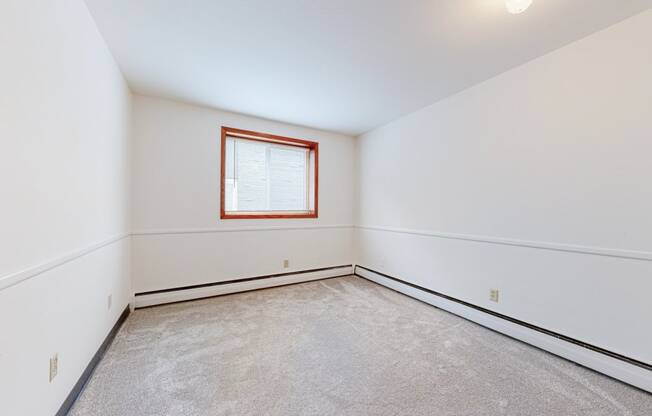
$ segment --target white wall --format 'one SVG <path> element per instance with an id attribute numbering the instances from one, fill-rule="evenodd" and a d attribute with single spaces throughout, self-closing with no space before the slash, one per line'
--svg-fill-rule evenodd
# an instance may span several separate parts
<path id="1" fill-rule="evenodd" d="M 133 269 L 134 289 L 136 293 L 248 277 L 342 265 L 352 264 L 353 184 L 354 139 L 349 137 L 161 99 L 135 95 L 134 99 L 133 198 Z M 222 125 L 238 128 L 307 139 L 319 142 L 319 219 L 241 220 L 220 220 L 219 215 L 220 129 Z M 290 268 L 283 269 L 283 259 L 290 259 Z"/>
<path id="2" fill-rule="evenodd" d="M 0 80 L 0 187 L 2 194 L 0 225 L 0 401 L 3 415 L 54 415 L 134 292 L 352 263 L 353 209 L 357 203 L 357 263 L 646 362 L 652 362 L 651 304 L 648 298 L 652 288 L 652 195 L 649 191 L 652 106 L 652 58 L 648 42 L 652 35 L 652 10 L 360 137 L 355 161 L 353 138 L 154 98 L 134 97 L 133 156 L 129 148 L 131 95 L 82 1 L 8 0 L 0 16 L 1 75 Z M 219 128 L 223 125 L 320 141 L 320 218 L 315 220 L 219 220 Z M 48 383 L 48 359 L 55 352 L 59 354 L 59 376 Z M 133 167 L 131 225 L 136 235 L 129 240 L 129 168 Z M 501 303 L 488 303 L 489 288 L 501 289 Z M 133 288 L 129 278 L 130 250 L 133 258 Z M 290 269 L 281 268 L 284 258 L 290 259 Z M 358 176 L 356 191 L 350 178 Z M 114 296 L 109 310 L 107 295 Z"/>
<path id="3" fill-rule="evenodd" d="M 652 193 L 649 186 L 652 175 L 652 52 L 652 11 L 648 11 L 364 135 L 357 140 L 358 200 L 357 263 L 420 285 L 648 363 L 652 363 L 652 301 Z M 491 287 L 502 291 L 499 304 L 488 302 Z"/>
<path id="4" fill-rule="evenodd" d="M 1 193 L 0 218 L 0 413 L 8 415 L 51 415 L 56 412 L 130 299 L 128 225 L 128 145 L 130 93 L 83 1 L 9 0 L 3 2 L 0 17 L 0 184 Z M 48 382 L 49 356 L 59 353 L 59 374 L 52 384 Z M 108 308 L 108 294 L 113 296 L 112 309 Z"/>

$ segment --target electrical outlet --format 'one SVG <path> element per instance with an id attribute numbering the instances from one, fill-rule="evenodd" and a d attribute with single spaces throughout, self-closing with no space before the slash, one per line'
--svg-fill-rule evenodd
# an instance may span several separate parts
<path id="1" fill-rule="evenodd" d="M 112 294 L 109 294 L 108 296 L 108 300 L 107 305 L 108 303 L 108 308 L 110 311 L 112 304 Z"/>
<path id="2" fill-rule="evenodd" d="M 283 266 L 284 268 L 288 268 L 289 266 L 289 260 L 287 259 L 286 258 L 283 262 Z"/>
<path id="3" fill-rule="evenodd" d="M 58 354 L 56 354 L 50 358 L 49 375 L 49 381 L 52 382 L 57 375 L 58 373 Z"/>
<path id="4" fill-rule="evenodd" d="M 499 290 L 497 289 L 491 289 L 490 292 L 490 300 L 494 302 L 499 302 Z"/>

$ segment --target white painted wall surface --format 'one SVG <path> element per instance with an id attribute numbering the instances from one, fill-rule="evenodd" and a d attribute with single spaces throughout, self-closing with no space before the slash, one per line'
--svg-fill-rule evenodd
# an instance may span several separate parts
<path id="1" fill-rule="evenodd" d="M 123 238 L 72 260 L 67 256 L 128 233 L 128 168 L 130 93 L 83 1 L 8 0 L 3 2 L 0 17 L 0 173 L 1 204 L 0 209 L 0 414 L 21 416 L 54 415 L 130 299 L 129 260 L 129 239 Z M 59 373 L 52 383 L 48 383 L 49 359 L 54 352 L 59 354 Z M 108 308 L 108 294 L 113 295 L 112 308 Z M 57 262 L 61 259 L 71 260 L 63 265 Z M 55 267 L 44 271 L 42 265 Z"/>
<path id="2" fill-rule="evenodd" d="M 134 100 L 133 197 L 133 269 L 134 289 L 136 293 L 248 277 L 342 265 L 352 263 L 353 208 L 354 141 L 351 137 L 284 124 L 162 99 L 135 95 Z M 242 220 L 223 220 L 219 219 L 220 153 L 220 130 L 222 125 L 231 127 L 306 139 L 319 142 L 319 219 Z M 288 269 L 283 268 L 283 259 L 291 261 Z"/>
<path id="3" fill-rule="evenodd" d="M 582 246 L 579 251 L 611 252 L 620 255 L 650 258 L 652 250 L 652 162 L 652 48 L 652 11 L 648 11 L 364 135 L 357 140 L 357 166 L 359 198 L 356 216 L 360 228 L 356 233 L 359 264 L 642 361 L 652 363 L 652 301 L 652 261 L 550 250 L 555 247 Z M 488 301 L 491 287 L 502 291 L 499 304 Z M 495 244 L 506 239 L 517 245 Z"/>

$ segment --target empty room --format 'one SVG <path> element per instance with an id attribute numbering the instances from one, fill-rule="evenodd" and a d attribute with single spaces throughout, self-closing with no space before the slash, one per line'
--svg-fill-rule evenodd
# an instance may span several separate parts
<path id="1" fill-rule="evenodd" d="M 418 416 L 652 416 L 652 0 L 0 0 L 0 415 L 5 416 Z"/>

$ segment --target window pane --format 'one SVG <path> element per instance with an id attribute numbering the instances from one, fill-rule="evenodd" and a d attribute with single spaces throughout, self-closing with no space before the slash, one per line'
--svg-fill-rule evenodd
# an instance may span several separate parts
<path id="1" fill-rule="evenodd" d="M 225 147 L 224 207 L 226 212 L 268 212 L 291 211 L 307 211 L 310 204 L 308 200 L 308 176 L 310 165 L 310 150 L 303 148 L 278 144 L 237 138 L 227 137 Z"/>
<path id="2" fill-rule="evenodd" d="M 262 211 L 267 209 L 267 187 L 266 154 L 267 144 L 243 140 L 237 140 L 235 148 L 236 159 L 235 168 L 235 173 L 237 180 L 236 188 L 237 196 L 237 206 L 235 209 L 241 211 Z"/>
<path id="3" fill-rule="evenodd" d="M 235 155 L 235 141 L 231 138 L 227 138 L 226 142 L 225 157 L 225 211 L 232 211 L 236 209 L 235 199 L 235 165 L 234 161 Z"/>
<path id="4" fill-rule="evenodd" d="M 269 156 L 270 205 L 268 209 L 275 210 L 301 211 L 307 209 L 307 198 L 306 194 L 307 174 L 306 166 L 307 150 L 301 149 L 270 147 Z"/>

